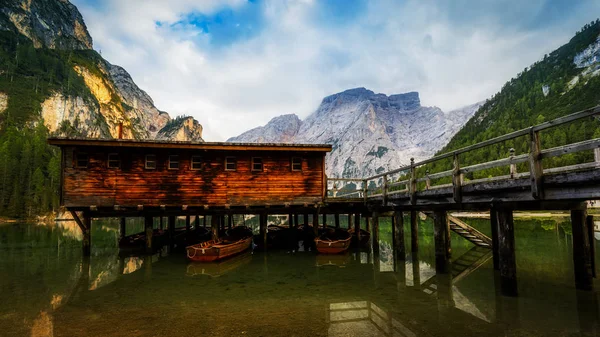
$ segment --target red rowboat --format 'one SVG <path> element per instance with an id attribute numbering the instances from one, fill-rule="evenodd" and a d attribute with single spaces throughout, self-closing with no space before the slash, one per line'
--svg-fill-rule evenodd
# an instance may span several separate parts
<path id="1" fill-rule="evenodd" d="M 231 256 L 235 255 L 249 249 L 252 243 L 252 236 L 235 241 L 231 241 L 227 239 L 218 240 L 218 241 L 211 240 L 187 247 L 186 250 L 188 259 L 194 261 L 207 262 L 219 260 Z"/>
<path id="2" fill-rule="evenodd" d="M 250 248 L 252 241 L 252 232 L 247 227 L 239 226 L 228 231 L 229 235 L 217 241 L 213 240 L 206 241 L 201 243 L 186 247 L 187 257 L 193 261 L 207 262 L 214 261 L 238 254 Z"/>
<path id="3" fill-rule="evenodd" d="M 322 235 L 315 239 L 316 248 L 319 253 L 330 254 L 338 254 L 344 252 L 349 248 L 351 241 L 352 237 L 347 231 L 339 230 L 335 231 L 331 230 L 326 233 Z"/>

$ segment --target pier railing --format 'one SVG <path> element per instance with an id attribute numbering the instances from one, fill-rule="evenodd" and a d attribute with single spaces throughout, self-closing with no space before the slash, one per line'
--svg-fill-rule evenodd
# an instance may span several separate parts
<path id="1" fill-rule="evenodd" d="M 332 200 L 348 200 L 359 201 L 382 200 L 385 206 L 390 199 L 400 197 L 409 198 L 411 204 L 416 204 L 418 194 L 435 194 L 436 190 L 451 188 L 454 202 L 462 203 L 462 191 L 464 186 L 514 180 L 530 177 L 531 196 L 535 199 L 544 199 L 543 178 L 549 175 L 586 170 L 600 169 L 600 137 L 542 150 L 540 139 L 540 132 L 587 118 L 591 118 L 600 114 L 600 106 L 582 111 L 578 112 L 527 128 L 516 131 L 466 147 L 452 151 L 418 162 L 411 159 L 409 165 L 365 178 L 328 178 L 326 183 L 327 189 L 327 199 Z M 518 154 L 511 148 L 506 157 L 495 160 L 465 166 L 461 165 L 462 156 L 466 153 L 509 141 L 519 141 L 529 142 L 529 149 L 527 153 Z M 574 165 L 558 166 L 545 169 L 542 164 L 543 159 L 561 156 L 583 151 L 594 151 L 593 161 L 583 162 Z M 504 169 L 505 174 L 475 179 L 473 173 L 500 167 Z M 439 172 L 430 173 L 432 167 Z M 465 175 L 469 175 L 472 179 L 465 179 Z"/>

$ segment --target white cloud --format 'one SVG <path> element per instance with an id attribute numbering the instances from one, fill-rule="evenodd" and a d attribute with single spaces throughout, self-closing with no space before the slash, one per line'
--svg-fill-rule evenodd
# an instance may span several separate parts
<path id="1" fill-rule="evenodd" d="M 210 36 L 185 23 L 157 26 L 156 22 L 177 23 L 190 12 L 212 13 L 226 6 L 236 8 L 245 4 L 243 0 L 215 1 L 173 0 L 167 1 L 109 0 L 100 8 L 91 7 L 82 0 L 76 0 L 98 49 L 108 61 L 123 66 L 132 76 L 139 86 L 150 94 L 159 109 L 168 111 L 172 115 L 185 114 L 195 116 L 204 126 L 206 141 L 220 141 L 262 124 L 279 114 L 292 113 L 305 117 L 316 108 L 324 96 L 349 88 L 363 86 L 375 91 L 389 94 L 419 90 L 423 104 L 439 106 L 446 111 L 490 97 L 508 80 L 530 64 L 567 41 L 580 26 L 592 20 L 600 5 L 591 3 L 549 29 L 528 30 L 503 26 L 493 12 L 487 16 L 465 17 L 463 23 L 449 17 L 444 9 L 429 1 L 410 0 L 403 4 L 384 0 L 369 3 L 365 11 L 350 24 L 341 26 L 315 24 L 315 3 L 311 1 L 271 1 L 264 4 L 265 23 L 259 34 L 216 50 L 210 46 Z M 527 8 L 535 13 L 541 4 L 538 0 Z"/>

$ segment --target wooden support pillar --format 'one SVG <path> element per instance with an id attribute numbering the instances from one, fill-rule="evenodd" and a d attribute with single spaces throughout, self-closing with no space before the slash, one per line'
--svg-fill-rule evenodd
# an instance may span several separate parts
<path id="1" fill-rule="evenodd" d="M 318 237 L 319 235 L 319 222 L 318 224 L 319 216 L 318 211 L 315 211 L 313 214 L 313 229 L 315 237 Z"/>
<path id="2" fill-rule="evenodd" d="M 395 256 L 402 261 L 404 261 L 406 257 L 405 245 L 404 238 L 404 221 L 402 212 L 396 211 L 398 212 L 394 212 L 393 219 L 393 241 Z"/>
<path id="3" fill-rule="evenodd" d="M 493 262 L 493 266 L 495 270 L 499 270 L 499 254 L 498 245 L 499 247 L 498 238 L 498 216 L 496 208 L 490 208 L 490 218 L 491 226 L 492 242 Z"/>
<path id="4" fill-rule="evenodd" d="M 146 238 L 146 246 L 145 244 L 146 253 L 152 253 L 153 235 L 153 218 L 150 216 L 145 216 L 144 221 L 145 230 Z"/>
<path id="5" fill-rule="evenodd" d="M 588 215 L 586 218 L 586 227 L 588 231 L 588 236 L 590 243 L 591 266 L 592 270 L 592 274 L 595 279 L 597 277 L 596 272 L 596 261 L 595 256 L 596 248 L 595 250 L 594 225 L 593 215 Z"/>
<path id="6" fill-rule="evenodd" d="M 448 254 L 449 247 L 447 247 L 448 243 L 447 237 L 449 232 L 449 227 L 447 219 L 447 215 L 445 211 L 434 211 L 434 230 L 435 252 L 436 273 L 442 274 L 446 274 L 450 272 L 450 260 Z"/>
<path id="7" fill-rule="evenodd" d="M 92 221 L 91 217 L 88 213 L 84 212 L 83 215 L 83 226 L 82 230 L 83 234 L 83 256 L 90 256 L 91 254 L 91 237 Z"/>
<path id="8" fill-rule="evenodd" d="M 324 213 L 322 214 L 322 218 L 323 220 L 322 219 L 323 228 L 327 228 L 327 215 L 328 214 Z"/>
<path id="9" fill-rule="evenodd" d="M 377 213 L 373 213 L 372 222 L 372 232 L 371 234 L 374 253 L 379 251 L 379 214 Z"/>
<path id="10" fill-rule="evenodd" d="M 207 226 L 207 215 L 205 215 L 207 214 L 203 215 L 203 227 L 206 228 Z"/>
<path id="11" fill-rule="evenodd" d="M 538 199 L 544 199 L 543 186 L 543 168 L 541 158 L 541 148 L 540 144 L 539 133 L 531 128 L 530 131 L 530 142 L 529 165 L 530 169 L 531 191 L 533 198 Z"/>
<path id="12" fill-rule="evenodd" d="M 352 227 L 352 214 L 349 214 L 347 215 L 348 217 L 347 221 L 348 219 L 347 229 L 353 228 Z"/>
<path id="13" fill-rule="evenodd" d="M 498 245 L 501 291 L 503 295 L 510 296 L 517 296 L 518 293 L 517 288 L 516 267 L 515 252 L 513 215 L 512 210 L 498 209 L 497 211 L 498 225 Z"/>
<path id="14" fill-rule="evenodd" d="M 169 241 L 169 245 L 172 250 L 174 246 L 174 235 L 176 219 L 175 216 L 168 216 L 168 225 Z"/>
<path id="15" fill-rule="evenodd" d="M 365 230 L 368 232 L 370 232 L 371 229 L 369 228 L 371 227 L 370 224 L 370 218 L 367 214 L 365 217 Z"/>
<path id="16" fill-rule="evenodd" d="M 411 230 L 411 251 L 414 252 L 418 252 L 418 222 L 417 213 L 414 209 L 410 212 Z"/>
<path id="17" fill-rule="evenodd" d="M 266 213 L 262 213 L 259 215 L 260 227 L 260 235 L 261 239 L 262 247 L 265 251 L 267 248 L 267 219 L 268 215 Z"/>
<path id="18" fill-rule="evenodd" d="M 227 215 L 228 219 L 228 228 L 231 229 L 233 228 L 233 215 L 231 214 L 229 214 Z"/>
<path id="19" fill-rule="evenodd" d="M 191 229 L 191 219 L 190 215 L 186 215 L 185 221 L 186 231 L 186 235 L 189 235 L 189 233 Z"/>
<path id="20" fill-rule="evenodd" d="M 357 242 L 358 243 L 360 243 L 361 238 L 360 225 L 361 217 L 360 213 L 356 213 L 354 219 L 354 230 L 356 234 Z"/>
<path id="21" fill-rule="evenodd" d="M 413 287 L 418 288 L 416 289 L 420 288 L 421 283 L 420 280 L 420 262 L 418 256 L 418 252 L 413 252 L 411 257 L 412 263 L 413 283 Z"/>
<path id="22" fill-rule="evenodd" d="M 219 239 L 219 228 L 220 220 L 218 215 L 216 214 L 212 214 L 211 217 L 211 226 L 212 236 L 212 240 L 216 240 L 215 241 Z"/>
<path id="23" fill-rule="evenodd" d="M 299 214 L 295 213 L 294 216 L 294 224 L 295 228 L 298 228 L 299 224 Z"/>
<path id="24" fill-rule="evenodd" d="M 293 214 L 290 213 L 288 216 L 288 225 L 289 229 L 292 229 L 294 226 L 294 221 Z"/>
<path id="25" fill-rule="evenodd" d="M 335 228 L 340 228 L 340 222 L 339 213 L 336 212 L 334 215 Z"/>
<path id="26" fill-rule="evenodd" d="M 126 219 L 125 217 L 121 217 L 120 220 L 120 238 L 124 238 L 126 235 Z"/>
<path id="27" fill-rule="evenodd" d="M 196 234 L 199 234 L 200 232 L 200 220 L 199 215 L 195 215 L 194 226 L 194 227 Z"/>
<path id="28" fill-rule="evenodd" d="M 592 261 L 590 240 L 589 233 L 586 227 L 586 210 L 572 210 L 571 213 L 572 235 L 573 243 L 573 257 L 576 288 L 582 290 L 593 290 L 593 282 Z"/>

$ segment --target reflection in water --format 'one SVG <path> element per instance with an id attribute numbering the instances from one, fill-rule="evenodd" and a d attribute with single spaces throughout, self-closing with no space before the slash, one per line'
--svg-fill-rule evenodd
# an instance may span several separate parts
<path id="1" fill-rule="evenodd" d="M 520 298 L 507 298 L 495 293 L 494 272 L 490 261 L 483 261 L 480 267 L 445 278 L 435 276 L 431 225 L 420 225 L 420 253 L 408 255 L 406 261 L 394 259 L 385 225 L 381 223 L 380 248 L 337 256 L 319 256 L 310 251 L 288 254 L 282 251 L 245 255 L 214 265 L 191 266 L 182 255 L 165 255 L 119 257 L 114 249 L 101 249 L 102 245 L 114 244 L 116 232 L 99 227 L 93 234 L 95 246 L 92 258 L 82 260 L 80 243 L 57 227 L 23 226 L 0 227 L 0 318 L 1 334 L 12 336 L 98 336 L 144 335 L 187 336 L 281 336 L 425 336 L 550 335 L 595 334 L 598 324 L 598 305 L 595 293 L 574 292 L 570 230 L 569 226 L 545 221 L 517 221 L 516 238 Z M 465 256 L 473 260 L 485 259 L 468 255 L 472 245 L 461 238 L 452 236 L 453 264 Z M 485 233 L 490 223 L 470 223 Z M 188 277 L 197 273 L 213 277 Z"/>
<path id="2" fill-rule="evenodd" d="M 367 301 L 354 301 L 356 302 L 334 303 L 329 304 L 328 316 L 329 324 L 327 335 L 331 337 L 376 336 L 403 336 L 412 337 L 417 335 L 414 333 L 389 313 L 383 310 L 374 303 Z"/>
<path id="3" fill-rule="evenodd" d="M 186 275 L 190 276 L 205 275 L 212 277 L 217 277 L 221 276 L 238 268 L 244 265 L 249 263 L 252 259 L 252 254 L 251 250 L 241 254 L 218 262 L 203 263 L 199 262 L 190 262 L 187 267 Z"/>

